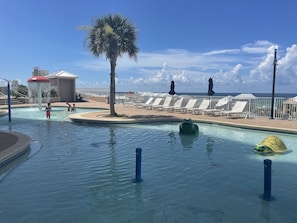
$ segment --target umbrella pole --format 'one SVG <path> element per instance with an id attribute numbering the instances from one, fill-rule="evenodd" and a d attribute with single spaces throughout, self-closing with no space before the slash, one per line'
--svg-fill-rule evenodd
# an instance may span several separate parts
<path id="1" fill-rule="evenodd" d="M 249 109 L 247 117 L 248 119 L 250 116 L 250 109 L 251 99 L 249 99 Z"/>

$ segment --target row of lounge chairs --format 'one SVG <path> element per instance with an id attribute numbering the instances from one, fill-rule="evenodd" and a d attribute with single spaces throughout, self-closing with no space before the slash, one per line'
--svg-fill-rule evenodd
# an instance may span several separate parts
<path id="1" fill-rule="evenodd" d="M 169 96 L 164 99 L 161 97 L 153 98 L 155 97 L 149 97 L 145 103 L 138 103 L 134 105 L 138 108 L 144 108 L 154 110 L 173 112 L 199 114 L 216 116 L 219 115 L 225 115 L 229 117 L 234 116 L 242 116 L 247 117 L 247 113 L 244 111 L 248 101 L 236 101 L 231 110 L 225 110 L 224 105 L 230 102 L 225 98 L 220 99 L 214 107 L 215 108 L 210 108 L 211 102 L 209 99 L 205 99 L 200 103 L 198 107 L 196 106 L 198 100 L 193 98 L 189 99 L 186 104 L 184 103 L 186 99 L 181 97 L 176 100 L 172 106 L 173 96 Z M 163 104 L 160 103 L 163 101 Z"/>

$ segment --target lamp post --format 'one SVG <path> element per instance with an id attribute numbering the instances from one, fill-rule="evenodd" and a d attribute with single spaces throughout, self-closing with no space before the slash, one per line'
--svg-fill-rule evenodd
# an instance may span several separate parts
<path id="1" fill-rule="evenodd" d="M 272 93 L 271 109 L 270 119 L 274 119 L 274 102 L 275 86 L 275 79 L 276 73 L 277 57 L 277 49 L 275 49 L 274 56 L 274 61 L 273 66 L 274 64 L 273 74 L 273 78 Z"/>

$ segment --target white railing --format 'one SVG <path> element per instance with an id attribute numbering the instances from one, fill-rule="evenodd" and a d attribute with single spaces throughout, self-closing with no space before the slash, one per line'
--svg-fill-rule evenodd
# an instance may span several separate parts
<path id="1" fill-rule="evenodd" d="M 79 94 L 87 96 L 87 95 L 94 96 L 108 96 L 109 94 L 109 88 L 77 88 L 76 90 L 77 94 Z"/>
<path id="2" fill-rule="evenodd" d="M 244 99 L 246 100 L 240 99 L 234 99 L 223 109 L 230 110 L 236 101 L 247 101 L 247 105 L 244 111 L 250 117 L 264 117 L 271 118 L 271 110 L 272 99 L 268 97 L 259 97 L 255 99 Z M 297 102 L 292 99 L 289 99 L 276 97 L 274 100 L 273 119 L 280 119 L 297 120 Z M 142 103 L 146 102 L 148 98 L 153 95 L 133 94 L 130 95 L 126 94 L 122 94 L 122 98 L 118 97 L 119 99 L 115 103 L 129 104 L 133 104 Z M 205 96 L 189 96 L 185 95 L 181 97 L 183 97 L 186 99 L 183 103 L 183 107 L 187 103 L 188 99 L 193 98 L 197 98 L 197 103 L 195 107 L 199 107 L 199 106 L 203 99 L 211 99 L 211 108 L 214 108 L 219 99 L 223 97 L 211 96 L 213 97 Z M 174 96 L 174 101 L 173 99 L 172 104 L 177 100 L 180 96 Z M 154 97 L 161 97 L 163 95 L 158 95 Z"/>
<path id="3" fill-rule="evenodd" d="M 297 101 L 290 99 L 278 97 L 275 97 L 274 101 L 273 118 L 276 119 L 280 119 L 297 120 Z M 247 102 L 244 112 L 248 114 L 249 117 L 264 117 L 271 118 L 271 107 L 272 101 L 270 97 L 259 97 L 255 99 L 245 99 Z M 157 97 L 161 97 L 165 98 L 169 94 L 155 93 L 116 93 L 116 97 L 115 104 L 126 104 L 128 105 L 146 102 L 148 98 L 152 96 Z M 109 89 L 105 88 L 79 88 L 77 90 L 77 94 L 81 94 L 85 99 L 92 96 L 102 97 L 107 99 L 109 95 Z M 211 99 L 211 108 L 214 108 L 219 99 L 223 97 L 213 96 L 212 97 L 206 96 L 195 96 L 184 95 L 180 96 L 173 96 L 172 104 L 180 97 L 184 97 L 185 99 L 182 106 L 186 104 L 188 99 L 192 98 L 196 98 L 197 102 L 196 107 L 199 106 L 203 99 Z M 223 109 L 230 110 L 234 104 L 237 100 L 233 98 L 231 102 Z M 7 96 L 5 99 L 3 96 L 4 103 L 7 103 Z M 0 92 L 0 95 L 6 96 L 6 95 Z M 108 102 L 108 100 L 105 101 Z"/>
<path id="4" fill-rule="evenodd" d="M 29 98 L 28 97 L 28 96 L 23 94 L 16 90 L 12 90 L 13 93 L 19 97 Z"/>

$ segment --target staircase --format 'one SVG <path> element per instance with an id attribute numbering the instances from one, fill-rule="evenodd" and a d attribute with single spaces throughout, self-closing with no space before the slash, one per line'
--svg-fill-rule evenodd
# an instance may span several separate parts
<path id="1" fill-rule="evenodd" d="M 11 104 L 11 105 L 15 105 L 28 103 L 28 97 L 19 93 L 14 91 L 18 97 L 12 97 L 10 98 Z M 0 105 L 7 105 L 8 103 L 8 99 L 7 95 L 1 92 L 0 93 Z"/>
<path id="2" fill-rule="evenodd" d="M 25 101 L 21 98 L 17 99 L 19 98 L 11 98 L 11 105 L 24 104 L 25 104 Z M 8 102 L 7 98 L 0 98 L 0 105 L 7 105 L 8 103 Z"/>

